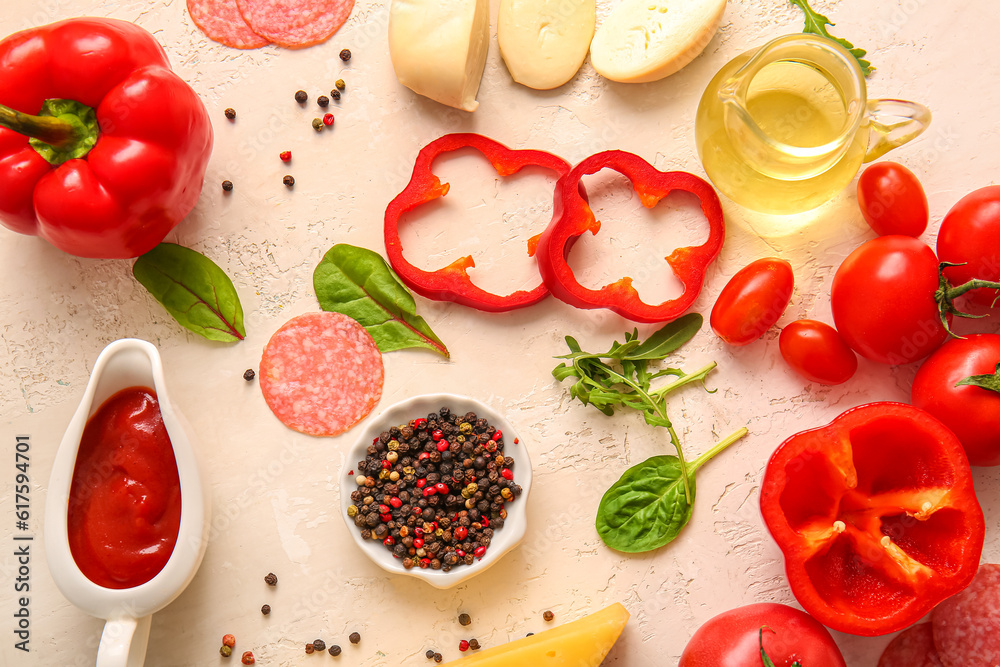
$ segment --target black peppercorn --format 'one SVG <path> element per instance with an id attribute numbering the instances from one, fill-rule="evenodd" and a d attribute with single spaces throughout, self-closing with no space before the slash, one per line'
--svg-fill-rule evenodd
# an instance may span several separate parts
<path id="1" fill-rule="evenodd" d="M 275 586 L 277 583 L 277 576 L 273 573 L 268 573 L 264 578 L 265 583 L 270 586 Z"/>
<path id="2" fill-rule="evenodd" d="M 255 371 L 252 369 L 247 369 L 243 375 L 243 379 L 249 382 L 250 381 L 254 380 L 255 376 Z"/>
<path id="3" fill-rule="evenodd" d="M 236 113 L 235 109 L 231 108 L 226 108 L 224 112 L 226 118 L 233 121 L 236 117 Z"/>
<path id="4" fill-rule="evenodd" d="M 295 93 L 294 97 L 297 103 L 305 103 L 308 99 L 308 94 L 304 90 L 300 90 Z"/>
<path id="5" fill-rule="evenodd" d="M 329 104 L 329 97 L 322 95 L 317 98 L 317 104 L 321 107 L 326 108 Z"/>
<path id="6" fill-rule="evenodd" d="M 433 659 L 435 654 L 435 651 L 431 649 L 428 649 L 425 654 L 426 658 L 429 659 Z"/>
<path id="7" fill-rule="evenodd" d="M 329 647 L 328 651 L 331 656 L 338 656 L 341 654 L 342 650 L 340 646 L 335 644 Z"/>
<path id="8" fill-rule="evenodd" d="M 228 192 L 232 191 L 233 187 L 233 183 L 232 182 L 228 180 L 224 180 L 222 183 L 222 189 L 227 192 Z"/>
<path id="9" fill-rule="evenodd" d="M 312 642 L 313 649 L 320 652 L 326 650 L 325 642 L 321 639 L 317 639 Z"/>
<path id="10" fill-rule="evenodd" d="M 352 632 L 349 637 L 349 641 L 353 644 L 357 644 L 360 642 L 361 638 L 360 634 L 357 632 Z"/>
<path id="11" fill-rule="evenodd" d="M 434 659 L 436 663 L 439 663 L 443 661 L 443 655 L 439 653 L 435 653 L 434 655 Z"/>
<path id="12" fill-rule="evenodd" d="M 330 96 L 333 100 L 338 101 L 341 99 L 341 93 L 338 89 L 334 89 L 330 91 Z"/>
<path id="13" fill-rule="evenodd" d="M 308 643 L 305 646 L 305 652 L 306 654 L 310 654 L 314 653 L 315 649 L 313 645 L 314 644 Z"/>
<path id="14" fill-rule="evenodd" d="M 552 621 L 554 619 L 554 615 L 552 611 L 546 610 L 543 614 L 543 619 L 548 622 Z"/>
<path id="15" fill-rule="evenodd" d="M 470 615 L 466 613 L 461 613 L 458 618 L 458 622 L 463 626 L 467 626 L 471 623 L 471 619 Z"/>
<path id="16" fill-rule="evenodd" d="M 271 611 L 271 606 L 267 604 L 263 604 L 261 608 L 261 613 L 264 615 L 269 615 Z"/>
<path id="17" fill-rule="evenodd" d="M 469 647 L 473 650 L 477 650 L 481 647 L 480 644 L 477 639 L 473 638 L 469 640 Z"/>
<path id="18" fill-rule="evenodd" d="M 346 62 L 350 61 L 352 55 L 350 50 L 345 48 L 340 52 L 339 56 L 342 61 Z"/>
<path id="19" fill-rule="evenodd" d="M 285 175 L 283 178 L 283 184 L 288 187 L 292 187 L 293 186 L 295 182 L 294 178 L 290 175 Z"/>

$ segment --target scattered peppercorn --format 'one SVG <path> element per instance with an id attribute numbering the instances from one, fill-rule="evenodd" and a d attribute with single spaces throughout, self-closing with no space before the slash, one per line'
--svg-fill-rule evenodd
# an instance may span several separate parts
<path id="1" fill-rule="evenodd" d="M 229 192 L 233 190 L 233 183 L 229 180 L 224 180 L 222 183 L 222 189 L 227 192 Z"/>
<path id="2" fill-rule="evenodd" d="M 224 645 L 220 649 L 220 654 L 224 657 L 230 657 L 232 654 L 232 648 L 228 646 Z"/>
<path id="3" fill-rule="evenodd" d="M 234 635 L 230 634 L 225 634 L 222 641 L 223 645 L 232 648 L 235 646 L 236 640 Z"/>
<path id="4" fill-rule="evenodd" d="M 282 181 L 285 186 L 291 187 L 293 186 L 295 182 L 294 178 L 290 175 L 285 175 Z"/>
<path id="5" fill-rule="evenodd" d="M 443 657 L 441 653 L 435 653 L 434 655 L 434 659 L 436 663 L 439 663 L 443 661 Z"/>
<path id="6" fill-rule="evenodd" d="M 226 118 L 233 121 L 236 117 L 236 113 L 235 109 L 231 108 L 226 108 L 224 112 Z"/>
<path id="7" fill-rule="evenodd" d="M 255 372 L 252 368 L 246 370 L 243 375 L 243 379 L 248 382 L 254 380 L 255 376 Z"/>
<path id="8" fill-rule="evenodd" d="M 338 79 L 335 83 L 335 85 L 336 89 L 340 91 L 344 91 L 346 87 L 346 82 L 342 79 Z"/>
<path id="9" fill-rule="evenodd" d="M 265 583 L 270 586 L 275 586 L 277 583 L 277 576 L 273 573 L 268 573 L 264 578 Z"/>
<path id="10" fill-rule="evenodd" d="M 333 89 L 330 94 L 331 98 L 336 101 L 339 101 L 341 98 L 341 93 L 338 89 Z"/>
<path id="11" fill-rule="evenodd" d="M 323 122 L 325 126 L 330 126 L 334 124 L 335 118 L 332 113 L 326 113 L 323 118 Z"/>
<path id="12" fill-rule="evenodd" d="M 267 604 L 263 604 L 261 608 L 261 613 L 264 615 L 269 615 L 271 611 L 271 606 Z"/>
<path id="13" fill-rule="evenodd" d="M 468 650 L 470 646 L 470 643 L 466 640 L 462 639 L 464 640 L 460 640 L 459 645 L 459 651 L 464 652 Z"/>
<path id="14" fill-rule="evenodd" d="M 291 159 L 292 155 L 290 151 L 284 151 L 279 154 L 279 156 L 280 160 L 284 162 L 289 162 Z"/>
<path id="15" fill-rule="evenodd" d="M 530 632 L 529 631 L 526 635 L 526 637 L 530 637 L 534 635 L 536 633 Z"/>
<path id="16" fill-rule="evenodd" d="M 317 639 L 312 642 L 313 649 L 319 652 L 326 650 L 326 646 L 325 642 L 321 639 Z"/>
<path id="17" fill-rule="evenodd" d="M 297 102 L 301 103 L 305 103 L 308 99 L 308 94 L 304 90 L 300 90 L 295 93 L 294 97 Z"/>
<path id="18" fill-rule="evenodd" d="M 317 98 L 317 104 L 321 107 L 326 108 L 329 104 L 330 101 L 328 97 L 324 95 L 322 95 Z"/>
<path id="19" fill-rule="evenodd" d="M 480 644 L 477 639 L 473 638 L 469 640 L 469 647 L 473 650 L 477 650 L 481 648 Z"/>
<path id="20" fill-rule="evenodd" d="M 543 614 L 543 619 L 548 622 L 552 621 L 554 619 L 554 615 L 552 611 L 546 610 Z"/>
<path id="21" fill-rule="evenodd" d="M 321 118 L 314 118 L 311 122 L 312 127 L 318 132 L 323 130 L 322 129 L 325 127 Z"/>
<path id="22" fill-rule="evenodd" d="M 436 652 L 432 649 L 428 649 L 425 654 L 426 658 L 429 659 L 433 659 Z"/>
<path id="23" fill-rule="evenodd" d="M 361 638 L 360 634 L 357 632 L 352 632 L 349 637 L 349 641 L 353 644 L 357 644 L 360 642 Z"/>
<path id="24" fill-rule="evenodd" d="M 352 55 L 350 50 L 345 48 L 341 51 L 339 55 L 341 60 L 345 62 L 350 61 Z"/>
<path id="25" fill-rule="evenodd" d="M 466 613 L 461 613 L 458 618 L 458 622 L 463 626 L 467 626 L 471 624 L 471 619 L 470 615 Z"/>
<path id="26" fill-rule="evenodd" d="M 315 649 L 312 643 L 306 643 L 305 648 L 305 653 L 307 654 L 311 654 L 315 652 Z"/>
<path id="27" fill-rule="evenodd" d="M 335 657 L 340 655 L 342 651 L 341 647 L 335 644 L 329 647 L 328 651 L 330 655 Z"/>
<path id="28" fill-rule="evenodd" d="M 255 664 L 255 660 L 252 652 L 248 651 L 242 655 L 241 661 L 243 665 L 250 665 Z"/>

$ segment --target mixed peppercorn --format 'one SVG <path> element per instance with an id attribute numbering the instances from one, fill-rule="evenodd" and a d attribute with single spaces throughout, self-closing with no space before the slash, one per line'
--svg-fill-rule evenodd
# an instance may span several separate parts
<path id="1" fill-rule="evenodd" d="M 378 540 L 408 569 L 416 567 L 447 571 L 459 565 L 469 565 L 485 555 L 496 531 L 502 528 L 507 517 L 506 504 L 521 494 L 522 490 L 513 480 L 514 459 L 504 456 L 503 433 L 472 412 L 462 415 L 453 414 L 445 407 L 438 411 L 383 432 L 368 446 L 366 459 L 358 463 L 355 480 L 359 488 L 352 492 L 348 514 L 361 532 L 362 538 Z"/>

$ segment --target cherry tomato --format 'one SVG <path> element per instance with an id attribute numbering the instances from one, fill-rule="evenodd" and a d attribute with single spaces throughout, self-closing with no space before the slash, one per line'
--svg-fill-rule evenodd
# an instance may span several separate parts
<path id="1" fill-rule="evenodd" d="M 1000 334 L 980 334 L 948 341 L 925 361 L 918 370 L 911 389 L 911 403 L 929 412 L 943 422 L 957 435 L 966 451 L 970 464 L 978 466 L 1000 466 L 1000 392 L 978 386 L 954 386 L 960 381 L 971 376 L 995 374 L 1000 360 Z"/>
<path id="2" fill-rule="evenodd" d="M 941 224 L 937 241 L 937 253 L 941 261 L 966 264 L 946 269 L 945 274 L 953 285 L 961 285 L 974 278 L 992 281 L 1000 281 L 1000 184 L 979 189 L 962 198 L 947 214 Z M 967 294 L 971 300 L 984 305 L 990 305 L 998 295 L 997 289 L 977 289 Z"/>
<path id="3" fill-rule="evenodd" d="M 777 258 L 763 258 L 753 262 L 736 273 L 723 289 L 713 308 L 710 318 L 711 328 L 721 339 L 732 345 L 746 345 L 761 337 L 783 314 L 792 296 L 794 278 L 791 266 L 787 261 Z"/>
<path id="4" fill-rule="evenodd" d="M 881 236 L 895 234 L 917 237 L 925 231 L 929 217 L 927 197 L 917 177 L 907 168 L 897 163 L 888 161 L 871 164 L 859 178 L 857 192 L 858 201 L 863 217 L 875 232 Z"/>
<path id="5" fill-rule="evenodd" d="M 941 322 L 934 295 L 939 285 L 938 260 L 931 248 L 915 238 L 891 234 L 868 241 L 851 253 L 839 267 L 833 279 L 831 291 L 832 312 L 836 328 L 851 348 L 868 359 L 887 364 L 906 364 L 924 358 L 944 342 L 949 336 Z"/>
<path id="6" fill-rule="evenodd" d="M 856 355 L 834 328 L 822 322 L 811 320 L 798 320 L 784 327 L 779 338 L 779 348 L 782 356 L 788 365 L 801 376 L 813 382 L 825 385 L 836 385 L 848 381 L 857 370 L 858 364 Z"/>
<path id="7" fill-rule="evenodd" d="M 761 632 L 763 627 L 763 648 L 776 667 L 791 667 L 796 661 L 805 667 L 847 667 L 844 659 L 828 630 L 816 620 L 804 612 L 789 606 L 773 603 L 760 603 L 737 608 L 718 615 L 705 622 L 695 633 L 682 653 L 678 667 L 759 667 L 763 664 L 760 652 Z"/>

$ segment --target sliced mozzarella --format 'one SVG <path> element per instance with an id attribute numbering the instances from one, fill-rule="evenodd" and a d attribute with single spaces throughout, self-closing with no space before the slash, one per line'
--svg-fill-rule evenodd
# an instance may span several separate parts
<path id="1" fill-rule="evenodd" d="M 594 35 L 596 19 L 596 0 L 501 0 L 497 30 L 501 54 L 514 80 L 528 87 L 543 90 L 555 88 L 569 81 L 579 69 L 585 59 Z"/>
<path id="2" fill-rule="evenodd" d="M 392 0 L 388 29 L 390 57 L 397 77 L 401 83 L 415 92 L 449 106 L 472 112 L 479 106 L 476 97 L 485 66 L 489 40 L 489 0 Z"/>
<path id="3" fill-rule="evenodd" d="M 591 63 L 600 74 L 611 80 L 631 83 L 655 81 L 678 71 L 703 51 L 717 30 L 726 6 L 726 0 L 623 0 L 600 26 L 591 45 Z"/>

